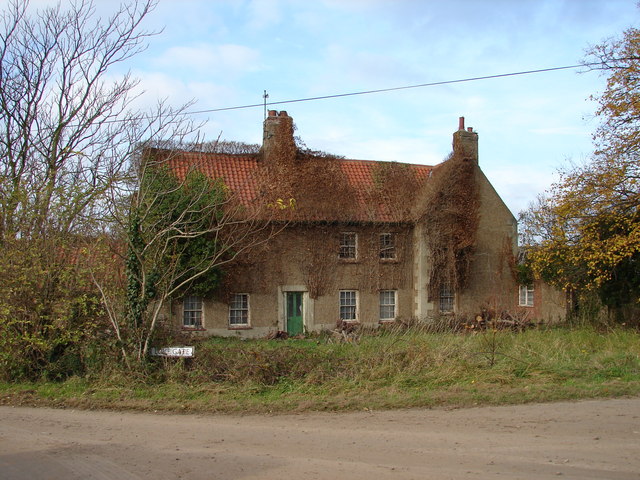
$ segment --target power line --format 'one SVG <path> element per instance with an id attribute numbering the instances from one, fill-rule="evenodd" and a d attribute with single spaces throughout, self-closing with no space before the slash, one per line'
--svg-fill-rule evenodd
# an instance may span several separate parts
<path id="1" fill-rule="evenodd" d="M 404 86 L 337 94 L 328 95 L 272 102 L 266 102 L 268 95 L 265 90 L 262 103 L 251 104 L 217 108 L 180 112 L 175 115 L 182 116 L 193 115 L 262 107 L 266 110 L 267 106 L 288 104 L 354 96 L 380 93 L 444 85 L 517 76 L 540 73 L 572 69 L 583 67 L 604 66 L 606 62 L 595 62 L 588 63 L 546 68 L 499 74 L 433 82 Z M 119 123 L 123 121 L 122 119 L 108 119 L 101 123 Z M 151 119 L 156 118 L 152 115 L 139 115 L 138 119 L 150 118 Z"/>
<path id="2" fill-rule="evenodd" d="M 184 112 L 183 115 L 191 115 L 243 109 L 304 102 L 354 96 L 380 93 L 403 90 L 436 86 L 500 78 L 525 75 L 593 66 L 598 65 L 602 65 L 602 62 L 589 63 L 547 68 L 515 72 L 450 80 L 433 82 L 413 85 L 387 88 L 346 93 L 328 95 L 273 102 L 265 102 L 257 104 L 252 104 Z"/>

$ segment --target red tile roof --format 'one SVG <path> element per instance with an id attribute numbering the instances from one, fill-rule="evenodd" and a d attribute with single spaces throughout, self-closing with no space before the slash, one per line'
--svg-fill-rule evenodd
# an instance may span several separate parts
<path id="1" fill-rule="evenodd" d="M 385 162 L 366 160 L 355 160 L 347 159 L 343 160 L 339 159 L 341 169 L 352 186 L 360 191 L 375 186 L 374 174 L 375 168 L 385 164 L 391 165 L 395 162 Z M 434 167 L 425 165 L 407 164 L 398 164 L 403 165 L 409 168 L 419 182 L 425 181 Z"/>
<path id="2" fill-rule="evenodd" d="M 243 204 L 250 205 L 259 195 L 259 177 L 262 170 L 258 155 L 246 154 L 230 154 L 187 152 L 181 152 L 169 160 L 169 165 L 182 179 L 190 169 L 199 170 L 211 178 L 222 178 L 225 183 L 238 197 Z M 351 215 L 350 221 L 364 221 L 387 222 L 398 221 L 398 214 L 394 215 L 394 207 L 378 199 L 373 201 L 380 205 L 372 205 L 371 191 L 376 187 L 376 172 L 387 166 L 401 166 L 413 175 L 417 185 L 422 185 L 430 176 L 433 166 L 377 161 L 330 158 L 325 161 L 339 162 L 339 167 L 358 205 Z M 332 221 L 336 218 L 319 218 L 323 216 L 319 211 L 314 220 Z M 406 202 L 406 195 L 413 192 L 400 192 Z M 327 192 L 327 197 L 330 198 L 333 192 Z"/>
<path id="3" fill-rule="evenodd" d="M 181 152 L 169 160 L 170 167 L 180 178 L 184 178 L 187 172 L 194 169 L 200 171 L 212 179 L 222 178 L 224 182 L 239 198 L 241 202 L 248 205 L 257 195 L 257 176 L 258 164 L 256 155 L 240 155 L 191 152 Z"/>
<path id="4" fill-rule="evenodd" d="M 398 221 L 403 215 L 398 209 L 399 205 L 393 205 L 394 201 L 390 199 L 384 200 L 379 196 L 372 196 L 371 192 L 376 188 L 376 173 L 385 166 L 403 166 L 408 168 L 408 173 L 413 174 L 417 184 L 422 185 L 428 179 L 433 168 L 432 166 L 363 160 L 350 160 L 338 160 L 343 173 L 354 193 L 359 205 L 354 220 L 365 221 L 388 222 Z M 416 192 L 401 192 L 401 196 L 411 195 Z"/>

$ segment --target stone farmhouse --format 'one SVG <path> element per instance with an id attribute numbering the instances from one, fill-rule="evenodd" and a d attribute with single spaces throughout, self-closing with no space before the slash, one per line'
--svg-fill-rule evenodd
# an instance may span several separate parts
<path id="1" fill-rule="evenodd" d="M 221 336 L 263 337 L 281 330 L 291 335 L 334 328 L 338 322 L 353 322 L 373 326 L 386 322 L 412 319 L 426 321 L 442 315 L 456 315 L 472 319 L 488 311 L 548 320 L 564 317 L 564 296 L 542 285 L 518 285 L 516 278 L 517 222 L 478 165 L 478 135 L 460 119 L 458 130 L 453 133 L 453 152 L 448 160 L 435 166 L 347 159 L 301 150 L 295 142 L 293 120 L 286 112 L 270 111 L 264 123 L 263 143 L 260 153 L 240 154 L 179 152 L 171 166 L 178 175 L 192 164 L 211 178 L 223 178 L 230 191 L 248 206 L 257 201 L 272 205 L 277 216 L 266 221 L 284 222 L 284 229 L 261 247 L 227 267 L 228 272 L 220 292 L 208 299 L 192 295 L 173 301 L 169 307 L 171 319 L 184 329 Z"/>

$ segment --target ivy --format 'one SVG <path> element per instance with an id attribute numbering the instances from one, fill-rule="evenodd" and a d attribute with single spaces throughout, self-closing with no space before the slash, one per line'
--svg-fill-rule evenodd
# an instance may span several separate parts
<path id="1" fill-rule="evenodd" d="M 140 327 L 150 303 L 158 298 L 160 292 L 174 291 L 174 296 L 181 296 L 188 292 L 204 296 L 212 292 L 220 283 L 222 272 L 219 267 L 203 268 L 221 247 L 212 235 L 212 226 L 222 215 L 222 208 L 228 191 L 222 181 L 210 179 L 198 171 L 191 171 L 183 181 L 171 173 L 165 165 L 155 168 L 142 179 L 138 202 L 131 210 L 128 231 L 129 250 L 126 265 L 128 283 L 127 298 L 132 327 Z M 173 273 L 168 276 L 164 274 L 169 270 Z"/>

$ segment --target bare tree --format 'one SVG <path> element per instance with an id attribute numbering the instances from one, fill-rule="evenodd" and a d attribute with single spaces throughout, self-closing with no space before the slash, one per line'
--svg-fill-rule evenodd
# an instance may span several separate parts
<path id="1" fill-rule="evenodd" d="M 133 147 L 132 137 L 146 135 L 153 122 L 144 114 L 129 111 L 137 81 L 127 74 L 114 82 L 105 77 L 112 68 L 142 51 L 151 32 L 141 30 L 141 23 L 154 7 L 153 0 L 137 1 L 120 7 L 111 17 L 102 21 L 95 18 L 95 9 L 91 1 L 81 0 L 64 9 L 59 5 L 29 15 L 28 2 L 12 0 L 0 19 L 0 181 L 0 235 L 1 240 L 36 237 L 53 232 L 66 233 L 82 230 L 85 222 L 110 187 L 121 179 Z"/>
<path id="2" fill-rule="evenodd" d="M 113 69 L 145 49 L 147 40 L 155 33 L 143 30 L 142 23 L 155 6 L 155 0 L 133 0 L 120 6 L 108 19 L 97 18 L 92 0 L 81 0 L 33 12 L 24 0 L 11 0 L 7 10 L 0 15 L 0 374 L 13 378 L 26 367 L 33 376 L 86 337 L 91 342 L 91 327 L 98 331 L 97 317 L 101 315 L 113 329 L 125 361 L 141 360 L 147 353 L 166 301 L 191 288 L 213 283 L 212 275 L 239 255 L 267 240 L 286 224 L 278 211 L 279 222 L 271 222 L 268 202 L 257 198 L 243 204 L 220 182 L 195 173 L 199 166 L 191 163 L 187 176 L 178 177 L 170 167 L 177 145 L 206 146 L 206 151 L 216 151 L 218 142 L 204 143 L 198 136 L 199 126 L 184 115 L 189 104 L 175 109 L 161 102 L 150 113 L 132 109 L 138 82 L 128 73 L 113 81 Z M 255 154 L 258 148 L 233 143 L 222 150 Z M 14 362 L 17 351 L 24 355 L 22 364 Z M 105 312 L 100 312 L 95 300 L 100 300 Z M 150 152 L 165 152 L 154 159 Z"/>
<path id="3" fill-rule="evenodd" d="M 83 266 L 82 241 L 95 234 L 112 199 L 130 193 L 126 180 L 131 174 L 130 164 L 142 142 L 154 138 L 184 138 L 196 131 L 197 125 L 183 120 L 185 106 L 176 110 L 161 103 L 151 114 L 131 109 L 138 83 L 130 74 L 113 77 L 114 68 L 144 50 L 152 33 L 143 29 L 142 22 L 155 7 L 155 0 L 136 0 L 120 5 L 109 18 L 98 18 L 91 0 L 78 0 L 68 5 L 34 10 L 23 0 L 11 0 L 0 16 L 0 341 L 0 356 L 9 364 L 22 354 L 27 362 L 40 368 L 53 358 L 79 342 L 73 331 L 85 333 L 97 312 L 88 298 L 93 288 L 86 275 L 78 274 L 78 268 Z"/>
<path id="4" fill-rule="evenodd" d="M 111 324 L 123 348 L 122 353 L 127 363 L 143 359 L 147 354 L 160 320 L 170 299 L 194 292 L 204 296 L 212 292 L 220 283 L 221 270 L 247 252 L 269 241 L 287 225 L 286 212 L 261 198 L 242 199 L 225 185 L 222 179 L 213 179 L 200 172 L 204 169 L 196 158 L 207 158 L 199 155 L 183 158 L 184 152 L 146 147 L 141 153 L 129 202 L 119 210 L 115 209 L 113 218 L 121 231 L 126 231 L 126 265 L 127 287 L 126 301 L 114 306 L 103 290 L 105 304 L 111 304 L 109 311 Z M 186 167 L 181 173 L 178 164 Z M 256 176 L 264 172 L 256 169 Z"/>

